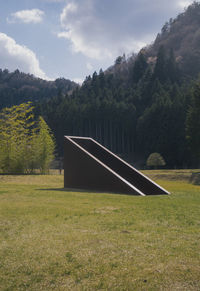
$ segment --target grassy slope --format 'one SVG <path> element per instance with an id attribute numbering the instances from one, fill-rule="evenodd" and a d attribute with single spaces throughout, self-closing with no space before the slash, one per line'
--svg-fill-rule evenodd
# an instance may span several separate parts
<path id="1" fill-rule="evenodd" d="M 156 181 L 173 193 L 169 196 L 149 196 L 143 197 L 123 195 L 62 191 L 63 183 L 63 176 L 53 176 L 0 176 L 0 290 L 149 290 L 200 290 L 200 221 L 199 217 L 200 209 L 200 186 L 191 185 L 183 181 L 172 181 L 164 180 Z M 151 176 L 154 172 L 148 172 Z"/>

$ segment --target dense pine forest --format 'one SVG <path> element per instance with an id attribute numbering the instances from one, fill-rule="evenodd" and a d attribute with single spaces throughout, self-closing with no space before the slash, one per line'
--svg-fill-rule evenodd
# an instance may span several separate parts
<path id="1" fill-rule="evenodd" d="M 0 72 L 0 93 L 1 107 L 9 106 L 30 100 L 34 103 L 36 114 L 42 115 L 54 134 L 57 145 L 57 156 L 63 156 L 63 135 L 69 135 L 88 136 L 92 137 L 113 151 L 138 167 L 145 167 L 147 159 L 151 153 L 160 153 L 165 160 L 167 168 L 198 167 L 200 163 L 200 83 L 197 76 L 200 72 L 200 25 L 200 4 L 194 2 L 184 12 L 165 24 L 153 44 L 144 48 L 136 55 L 134 54 L 128 58 L 124 55 L 117 58 L 113 66 L 104 71 L 94 72 L 92 76 L 87 76 L 81 87 L 67 80 L 59 79 L 54 82 L 38 81 L 37 86 L 29 81 L 34 77 L 18 72 L 10 73 L 6 70 Z M 27 83 L 23 83 L 23 79 L 27 79 Z"/>
<path id="2" fill-rule="evenodd" d="M 173 52 L 166 53 L 162 46 L 158 53 L 157 60 L 154 67 L 148 64 L 144 53 L 140 52 L 131 70 L 127 73 L 128 77 L 125 81 L 123 75 L 117 74 L 116 75 L 100 71 L 87 78 L 81 88 L 74 91 L 71 95 L 59 96 L 39 105 L 42 114 L 45 118 L 55 134 L 58 145 L 58 149 L 61 153 L 62 147 L 62 138 L 63 134 L 72 135 L 91 136 L 115 152 L 141 166 L 144 165 L 146 160 L 151 153 L 156 152 L 160 153 L 164 158 L 168 167 L 183 167 L 188 165 L 190 158 L 186 138 L 185 125 L 187 112 L 190 101 L 190 86 L 186 83 L 181 81 L 181 77 L 175 62 Z"/>

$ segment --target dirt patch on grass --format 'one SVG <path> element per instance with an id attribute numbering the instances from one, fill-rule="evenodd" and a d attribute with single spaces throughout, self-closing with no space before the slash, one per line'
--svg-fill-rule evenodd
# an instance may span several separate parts
<path id="1" fill-rule="evenodd" d="M 99 208 L 94 210 L 94 213 L 105 214 L 110 213 L 119 209 L 120 208 L 111 207 L 113 206 L 109 206 L 107 207 Z"/>
<path id="2" fill-rule="evenodd" d="M 198 169 L 194 170 L 195 169 L 182 169 L 180 170 L 148 170 L 142 171 L 143 173 L 151 179 L 156 180 L 163 180 L 176 181 L 181 181 L 190 182 L 191 176 L 199 171 Z"/>
<path id="3" fill-rule="evenodd" d="M 195 185 L 200 185 L 200 172 L 196 172 L 198 173 L 192 173 L 191 177 L 190 178 L 189 182 Z"/>

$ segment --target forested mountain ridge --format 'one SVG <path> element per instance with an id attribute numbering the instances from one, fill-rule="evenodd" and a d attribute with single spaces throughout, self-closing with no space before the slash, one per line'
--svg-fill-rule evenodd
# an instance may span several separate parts
<path id="1" fill-rule="evenodd" d="M 55 96 L 64 94 L 69 93 L 78 86 L 75 82 L 70 81 L 63 78 L 57 79 L 54 81 L 48 81 L 37 78 L 32 75 L 23 73 L 18 70 L 10 73 L 7 69 L 3 70 L 0 69 L 0 109 L 4 107 L 8 107 L 29 101 L 37 102 L 46 99 L 51 98 Z"/>
<path id="2" fill-rule="evenodd" d="M 152 74 L 147 67 L 146 72 L 142 79 L 135 83 L 133 82 L 132 86 L 125 87 L 121 81 L 108 74 L 104 74 L 102 71 L 98 74 L 94 73 L 91 79 L 87 80 L 80 89 L 76 90 L 70 95 L 54 98 L 42 104 L 38 104 L 40 112 L 45 118 L 55 134 L 60 154 L 62 150 L 63 135 L 74 135 L 89 136 L 93 137 L 116 153 L 124 155 L 141 165 L 144 164 L 149 154 L 153 152 L 158 152 L 162 154 L 166 160 L 168 166 L 182 166 L 187 164 L 187 149 L 185 135 L 185 122 L 188 105 L 187 84 L 179 85 L 175 82 L 169 81 L 162 83 L 156 77 L 156 70 Z"/>
<path id="3" fill-rule="evenodd" d="M 158 51 L 160 46 L 164 46 L 166 50 L 174 49 L 173 50 L 176 60 L 179 64 L 183 75 L 190 77 L 197 77 L 200 71 L 200 2 L 193 2 L 184 12 L 180 14 L 174 19 L 171 18 L 162 28 L 161 33 L 158 34 L 152 46 L 147 49 L 147 55 L 151 57 L 156 55 Z"/>
<path id="4" fill-rule="evenodd" d="M 125 55 L 118 57 L 114 65 L 104 72 L 102 70 L 86 78 L 81 88 L 74 90 L 73 94 L 54 98 L 38 106 L 38 110 L 45 118 L 55 134 L 58 146 L 58 152 L 62 154 L 63 135 L 74 135 L 91 136 L 118 154 L 125 156 L 139 166 L 144 166 L 149 155 L 154 152 L 158 152 L 164 157 L 167 167 L 184 167 L 195 165 L 196 160 L 192 158 L 186 134 L 186 123 L 187 113 L 192 103 L 192 85 L 191 80 L 195 80 L 197 74 L 200 70 L 199 62 L 191 74 L 185 71 L 183 64 L 177 56 L 178 52 L 172 44 L 170 31 L 180 33 L 173 28 L 182 22 L 187 32 L 187 24 L 193 23 L 193 15 L 199 15 L 200 5 L 195 2 L 185 11 L 174 20 L 170 20 L 170 30 L 163 29 L 152 45 L 141 50 L 138 54 L 126 59 Z M 184 58 L 187 59 L 187 47 L 185 47 Z M 169 41 L 168 45 L 166 33 L 168 33 Z M 182 48 L 184 48 L 184 40 L 182 39 Z M 188 39 L 187 35 L 181 37 Z M 188 57 L 191 52 L 189 48 Z M 184 27 L 180 27 L 183 32 Z"/>
<path id="5" fill-rule="evenodd" d="M 198 58 L 200 54 L 200 45 L 198 48 L 198 33 L 190 37 L 193 23 L 196 28 L 197 19 L 200 12 L 200 4 L 194 2 L 187 10 L 165 25 L 153 44 L 143 49 L 139 53 L 128 58 L 124 55 L 117 58 L 114 65 L 105 71 L 94 72 L 92 76 L 87 76 L 81 87 L 69 82 L 69 92 L 61 91 L 61 85 L 65 80 L 59 80 L 49 83 L 50 91 L 43 91 L 43 97 L 38 98 L 37 92 L 32 99 L 36 107 L 36 114 L 42 115 L 50 127 L 55 137 L 57 145 L 57 152 L 59 156 L 63 156 L 63 135 L 70 135 L 91 136 L 116 153 L 126 158 L 139 167 L 144 167 L 150 154 L 156 152 L 162 155 L 168 168 L 199 166 L 200 162 L 200 98 L 199 81 L 196 77 L 200 71 L 200 62 Z M 176 41 L 176 36 L 182 35 L 181 39 Z M 192 37 L 193 41 L 189 44 L 186 43 Z M 10 98 L 14 98 L 14 90 Z M 55 90 L 56 81 L 58 85 Z M 194 50 L 189 46 L 193 45 Z"/>
<path id="6" fill-rule="evenodd" d="M 160 32 L 153 43 L 147 46 L 142 49 L 143 54 L 146 56 L 147 62 L 153 66 L 155 65 L 157 55 L 160 48 L 162 45 L 165 49 L 166 53 L 172 50 L 176 61 L 180 68 L 183 78 L 193 78 L 197 77 L 200 71 L 200 3 L 195 1 L 184 12 L 179 14 L 175 19 L 171 19 L 165 23 Z M 134 54 L 126 59 L 124 55 L 117 58 L 114 65 L 108 68 L 107 72 L 110 73 L 117 74 L 121 72 L 122 74 L 127 73 L 129 74 L 132 68 L 133 64 L 137 60 L 137 56 L 138 55 Z"/>

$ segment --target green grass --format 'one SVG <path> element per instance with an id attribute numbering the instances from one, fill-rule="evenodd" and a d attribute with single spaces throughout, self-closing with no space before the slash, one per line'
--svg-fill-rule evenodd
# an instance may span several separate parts
<path id="1" fill-rule="evenodd" d="M 101 193 L 71 192 L 62 190 L 63 184 L 63 176 L 58 175 L 40 176 L 0 176 L 0 290 L 120 290 L 182 290 L 200 290 L 200 186 L 195 186 L 187 183 L 185 179 L 174 179 L 178 172 L 173 172 L 173 179 L 169 180 L 169 176 L 156 181 L 172 193 L 168 196 L 148 196 L 144 197 Z M 158 175 L 161 179 L 163 171 L 156 172 L 148 171 L 149 176 Z"/>

